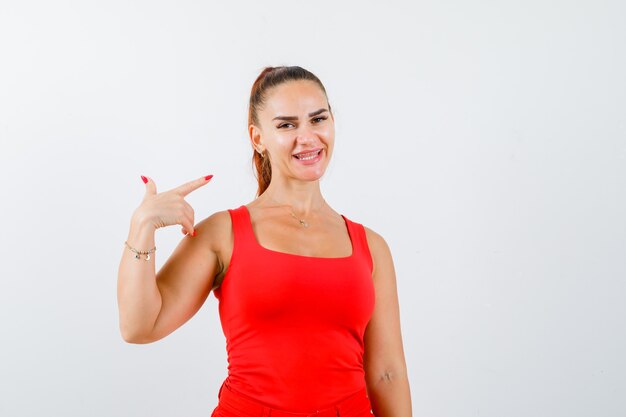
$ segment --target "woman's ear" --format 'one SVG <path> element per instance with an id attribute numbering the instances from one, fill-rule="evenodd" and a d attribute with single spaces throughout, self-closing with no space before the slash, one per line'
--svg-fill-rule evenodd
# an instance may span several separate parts
<path id="1" fill-rule="evenodd" d="M 254 125 L 251 124 L 249 127 L 249 132 L 251 143 L 253 147 L 257 152 L 261 153 L 265 150 L 264 149 L 261 139 L 262 138 L 260 129 Z"/>

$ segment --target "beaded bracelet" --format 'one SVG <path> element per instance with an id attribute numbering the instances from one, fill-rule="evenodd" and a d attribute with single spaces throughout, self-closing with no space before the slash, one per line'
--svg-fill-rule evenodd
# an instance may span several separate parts
<path id="1" fill-rule="evenodd" d="M 145 259 L 146 261 L 150 260 L 150 253 L 154 252 L 156 250 L 156 246 L 148 251 L 139 251 L 136 249 L 132 247 L 125 240 L 125 245 L 132 251 L 137 254 L 135 256 L 136 259 L 140 259 L 140 255 L 142 254 L 146 255 Z"/>

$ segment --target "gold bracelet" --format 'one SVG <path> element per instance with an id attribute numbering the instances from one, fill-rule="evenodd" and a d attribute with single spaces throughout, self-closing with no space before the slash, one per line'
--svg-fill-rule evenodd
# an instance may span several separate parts
<path id="1" fill-rule="evenodd" d="M 132 251 L 137 254 L 135 256 L 136 259 L 140 259 L 140 255 L 142 254 L 146 255 L 145 259 L 146 261 L 150 260 L 150 253 L 154 252 L 156 250 L 156 246 L 148 251 L 139 251 L 136 249 L 132 247 L 125 240 L 125 245 Z"/>

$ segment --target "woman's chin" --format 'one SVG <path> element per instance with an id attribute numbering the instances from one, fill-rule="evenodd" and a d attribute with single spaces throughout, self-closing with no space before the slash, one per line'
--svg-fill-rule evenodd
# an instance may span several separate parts
<path id="1" fill-rule="evenodd" d="M 299 175 L 295 177 L 299 179 L 299 180 L 306 181 L 315 181 L 319 180 L 323 176 L 324 172 L 319 172 L 321 173 L 310 173 L 306 175 Z"/>
<path id="2" fill-rule="evenodd" d="M 315 170 L 309 170 L 306 172 L 293 172 L 293 178 L 303 181 L 315 181 L 320 179 L 324 175 L 325 171 L 324 169 L 317 169 Z"/>

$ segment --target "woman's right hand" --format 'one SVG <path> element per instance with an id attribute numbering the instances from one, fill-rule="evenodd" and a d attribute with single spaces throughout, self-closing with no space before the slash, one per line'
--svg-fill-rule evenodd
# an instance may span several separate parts
<path id="1" fill-rule="evenodd" d="M 213 176 L 212 174 L 204 177 L 190 181 L 168 191 L 157 193 L 156 185 L 151 178 L 142 176 L 146 186 L 146 191 L 142 202 L 135 210 L 132 217 L 132 222 L 142 222 L 153 226 L 155 230 L 159 228 L 171 225 L 178 224 L 182 225 L 182 233 L 186 235 L 192 232 L 191 236 L 195 235 L 194 224 L 194 210 L 184 199 L 189 193 L 208 183 Z"/>

